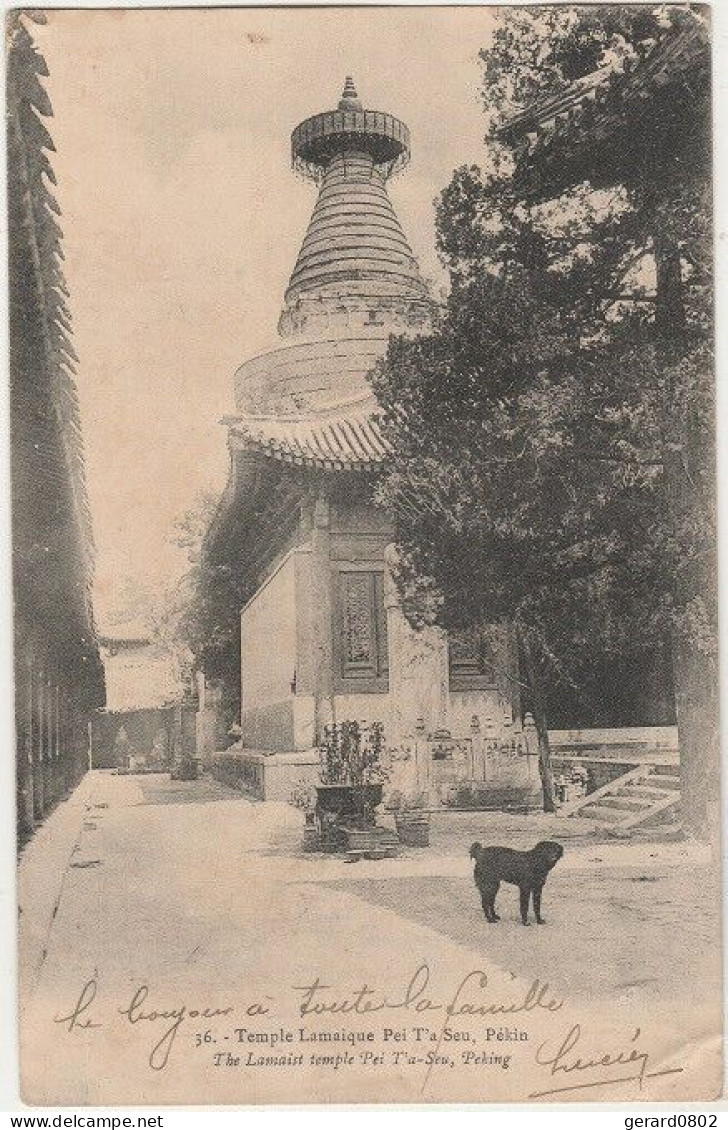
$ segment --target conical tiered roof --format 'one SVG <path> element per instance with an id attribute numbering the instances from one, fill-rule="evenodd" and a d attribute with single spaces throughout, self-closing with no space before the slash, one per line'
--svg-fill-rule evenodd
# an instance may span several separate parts
<path id="1" fill-rule="evenodd" d="M 387 194 L 384 172 L 369 153 L 353 150 L 333 156 L 326 169 L 315 208 L 286 292 L 286 303 L 290 308 L 300 296 L 337 297 L 341 295 L 372 298 L 374 307 L 378 298 L 386 296 L 415 301 L 426 299 L 426 290 L 418 266 Z"/>

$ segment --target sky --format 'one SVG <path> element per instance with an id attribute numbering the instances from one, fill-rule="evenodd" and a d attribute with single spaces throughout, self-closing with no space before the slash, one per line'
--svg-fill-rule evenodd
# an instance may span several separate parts
<path id="1" fill-rule="evenodd" d="M 161 586 L 183 566 L 183 559 L 170 539 L 174 522 L 203 491 L 221 492 L 227 476 L 226 432 L 219 420 L 233 410 L 233 375 L 239 364 L 273 340 L 284 291 L 317 196 L 315 187 L 290 171 L 290 132 L 306 116 L 335 107 L 346 75 L 352 74 L 365 108 L 388 110 L 410 125 L 413 152 L 410 166 L 389 184 L 391 198 L 426 276 L 440 286 L 445 282 L 434 249 L 434 199 L 459 164 L 484 162 L 484 119 L 479 100 L 479 50 L 488 43 L 493 15 L 491 8 L 410 8 L 224 9 L 53 11 L 34 33 L 50 69 L 46 84 L 55 108 L 51 127 L 73 320 L 89 491 L 97 550 L 95 604 L 100 623 L 115 618 L 122 593 Z"/>

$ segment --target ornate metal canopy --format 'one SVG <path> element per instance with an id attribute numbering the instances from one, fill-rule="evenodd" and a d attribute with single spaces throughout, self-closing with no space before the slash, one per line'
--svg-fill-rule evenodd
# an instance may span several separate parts
<path id="1" fill-rule="evenodd" d="M 363 109 L 351 78 L 347 77 L 343 94 L 337 109 L 317 114 L 305 120 L 293 131 L 291 141 L 293 167 L 298 173 L 319 182 L 326 168 L 335 155 L 353 151 L 368 153 L 389 177 L 404 167 L 410 159 L 410 135 L 406 125 L 389 113 Z"/>

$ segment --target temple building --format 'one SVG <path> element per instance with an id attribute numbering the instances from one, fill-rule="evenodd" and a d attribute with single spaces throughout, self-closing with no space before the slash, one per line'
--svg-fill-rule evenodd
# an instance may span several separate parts
<path id="1" fill-rule="evenodd" d="M 426 284 L 387 193 L 387 182 L 410 161 L 408 127 L 389 113 L 364 109 L 350 77 L 336 109 L 307 118 L 292 133 L 292 168 L 318 185 L 318 197 L 285 294 L 276 339 L 269 349 L 242 364 L 235 376 L 235 415 L 227 419 L 231 475 L 204 547 L 211 568 L 234 574 L 240 610 L 240 688 L 239 741 L 219 759 L 260 794 L 285 799 L 289 781 L 316 769 L 323 727 L 334 721 L 383 722 L 386 745 L 406 759 L 416 784 L 436 790 L 454 779 L 473 778 L 534 796 L 539 790 L 535 758 L 523 753 L 515 649 L 509 630 L 496 628 L 485 637 L 449 641 L 438 628 L 415 633 L 401 611 L 392 575 L 395 530 L 391 519 L 373 503 L 373 487 L 387 452 L 367 374 L 385 351 L 390 335 L 427 332 L 433 308 Z M 215 733 L 209 718 L 220 696 L 208 678 L 202 687 L 198 733 Z M 506 768 L 488 765 L 484 735 L 496 735 L 511 754 Z"/>
<path id="2" fill-rule="evenodd" d="M 151 634 L 147 625 L 137 618 L 98 627 L 98 641 L 105 674 L 106 703 L 104 708 L 96 711 L 91 724 L 90 764 L 92 768 L 120 768 L 133 771 L 146 771 L 152 768 L 169 768 L 170 755 L 174 747 L 175 727 L 183 697 L 183 690 L 171 655 Z"/>

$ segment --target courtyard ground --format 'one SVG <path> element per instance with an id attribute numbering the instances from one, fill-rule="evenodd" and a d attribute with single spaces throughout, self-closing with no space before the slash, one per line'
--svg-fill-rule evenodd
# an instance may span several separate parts
<path id="1" fill-rule="evenodd" d="M 213 1057 L 236 1042 L 233 1026 L 283 1028 L 300 1025 L 303 990 L 319 978 L 321 999 L 350 999 L 362 985 L 390 1001 L 400 1001 L 417 970 L 427 967 L 427 999 L 448 1002 L 463 976 L 483 971 L 496 1001 L 520 1000 L 536 980 L 565 1002 L 555 1019 L 595 1030 L 597 1043 L 648 1038 L 651 1062 L 660 1064 L 639 1084 L 598 1073 L 587 1096 L 602 1101 L 642 1097 L 713 1097 L 718 1091 L 720 1006 L 719 913 L 716 864 L 706 849 L 669 838 L 631 842 L 604 841 L 583 823 L 536 815 L 450 813 L 434 816 L 430 849 L 408 849 L 395 859 L 349 863 L 339 857 L 303 854 L 301 815 L 287 805 L 256 802 L 214 781 L 173 782 L 163 775 L 121 777 L 94 771 L 24 849 L 19 870 L 23 1092 L 29 1102 L 67 1103 L 172 1102 L 521 1100 L 549 1091 L 549 1071 L 534 1065 L 535 1048 L 553 1032 L 554 1018 L 534 1012 L 519 1019 L 526 1034 L 517 1072 L 434 1069 L 385 1058 L 372 1073 L 362 1068 L 228 1070 Z M 541 838 L 557 838 L 567 848 L 543 896 L 547 926 L 523 929 L 514 888 L 501 888 L 498 925 L 484 923 L 467 852 L 472 840 L 528 848 Z M 166 1030 L 161 1014 L 182 1006 L 226 1010 L 236 1023 L 183 1018 L 168 1047 L 155 1048 Z M 387 1009 L 379 1016 L 340 1012 L 305 1017 L 314 1026 L 376 1025 L 379 1042 Z M 413 1008 L 391 1009 L 391 1024 L 416 1022 Z M 145 985 L 144 1004 L 128 1015 L 129 1001 Z M 245 1010 L 265 1002 L 264 1021 Z M 83 991 L 93 998 L 73 1021 Z"/>

